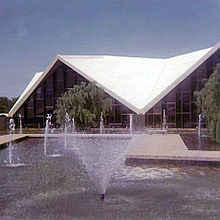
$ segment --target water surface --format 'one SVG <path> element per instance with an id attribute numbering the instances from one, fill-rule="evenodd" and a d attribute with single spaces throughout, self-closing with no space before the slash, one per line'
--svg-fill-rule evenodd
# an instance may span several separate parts
<path id="1" fill-rule="evenodd" d="M 4 165 L 4 161 L 7 154 L 7 148 L 0 151 L 0 220 L 29 219 L 63 220 L 76 219 L 121 219 L 178 220 L 189 220 L 194 219 L 199 220 L 220 219 L 220 168 L 214 167 L 205 167 L 185 166 L 181 167 L 167 166 L 151 166 L 153 165 L 131 166 L 122 165 L 114 173 L 107 190 L 105 202 L 101 203 L 99 199 L 99 194 L 93 182 L 91 182 L 85 167 L 79 162 L 75 154 L 70 150 L 65 156 L 54 158 L 44 156 L 43 149 L 43 139 L 29 139 L 17 144 L 14 149 L 15 157 L 19 156 L 21 162 L 26 164 L 26 167 L 9 168 Z M 55 150 L 62 154 L 63 152 L 63 144 L 62 140 L 53 140 L 60 146 Z M 51 153 L 54 149 L 50 149 Z"/>

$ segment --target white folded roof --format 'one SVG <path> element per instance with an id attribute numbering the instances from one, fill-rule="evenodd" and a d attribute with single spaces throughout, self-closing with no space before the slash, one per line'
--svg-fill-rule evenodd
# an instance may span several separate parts
<path id="1" fill-rule="evenodd" d="M 36 73 L 34 77 L 31 81 L 18 100 L 8 114 L 12 116 L 15 113 L 48 73 L 57 60 L 59 60 L 77 72 L 91 82 L 94 82 L 98 86 L 104 89 L 106 93 L 107 93 L 138 114 L 144 114 L 189 75 L 219 48 L 220 44 L 219 43 L 214 47 L 213 47 L 165 59 L 132 57 L 114 56 L 76 56 L 58 55 L 44 72 Z"/>

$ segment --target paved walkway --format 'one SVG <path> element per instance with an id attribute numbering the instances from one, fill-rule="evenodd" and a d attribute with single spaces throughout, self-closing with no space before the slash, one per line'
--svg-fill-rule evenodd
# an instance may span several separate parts
<path id="1" fill-rule="evenodd" d="M 25 134 L 13 134 L 12 136 L 8 135 L 4 135 L 0 136 L 0 145 L 3 145 L 9 143 L 11 140 L 12 137 L 13 141 L 17 141 L 27 137 L 29 137 Z"/>
<path id="2" fill-rule="evenodd" d="M 188 150 L 182 139 L 179 134 L 174 134 L 160 135 L 153 134 L 155 135 L 134 135 L 131 141 L 131 146 L 127 154 L 127 159 L 141 159 L 150 160 L 154 159 L 161 160 L 171 160 L 192 161 L 216 162 L 220 162 L 220 151 L 208 151 L 192 150 Z"/>
<path id="3" fill-rule="evenodd" d="M 25 138 L 42 138 L 46 135 L 44 134 L 13 134 L 12 136 L 8 135 L 4 135 L 0 136 L 0 145 L 4 145 L 10 142 L 12 137 L 13 141 L 17 141 L 21 140 Z M 67 136 L 75 136 L 83 138 L 84 137 L 99 137 L 103 136 L 105 137 L 120 138 L 130 138 L 132 137 L 128 134 L 67 134 Z M 64 136 L 64 134 L 48 134 L 47 137 L 60 137 Z"/>

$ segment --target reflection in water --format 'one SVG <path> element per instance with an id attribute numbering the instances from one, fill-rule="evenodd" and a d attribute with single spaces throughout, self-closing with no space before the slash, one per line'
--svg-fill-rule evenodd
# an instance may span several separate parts
<path id="1" fill-rule="evenodd" d="M 189 150 L 202 150 L 219 151 L 220 149 L 220 145 L 216 144 L 216 142 L 209 137 L 200 137 L 199 139 L 198 135 L 190 133 L 186 134 L 181 134 L 181 136 L 184 142 Z"/>

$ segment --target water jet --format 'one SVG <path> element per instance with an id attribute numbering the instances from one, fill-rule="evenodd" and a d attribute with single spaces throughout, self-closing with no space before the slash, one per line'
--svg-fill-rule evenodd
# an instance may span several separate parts
<path id="1" fill-rule="evenodd" d="M 101 202 L 104 202 L 105 196 L 105 194 L 100 194 L 100 198 Z"/>

